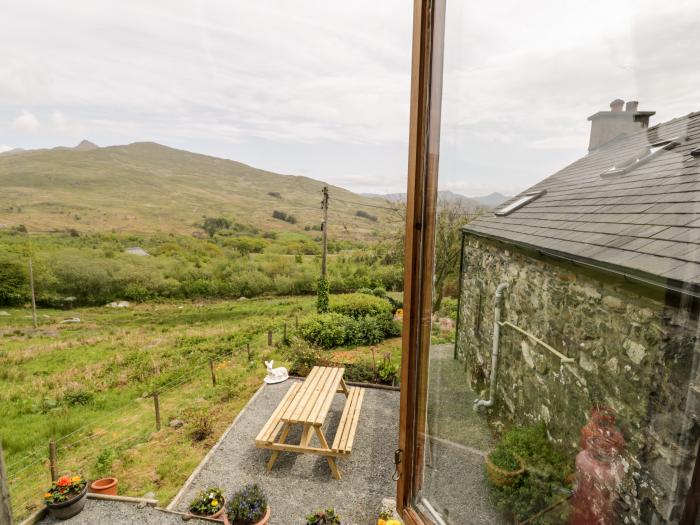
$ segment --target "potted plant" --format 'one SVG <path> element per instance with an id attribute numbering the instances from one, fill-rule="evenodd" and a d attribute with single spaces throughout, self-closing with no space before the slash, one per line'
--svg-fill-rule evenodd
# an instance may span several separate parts
<path id="1" fill-rule="evenodd" d="M 394 518 L 394 512 L 389 508 L 383 507 L 379 514 L 379 517 L 377 521 L 377 525 L 401 525 L 400 521 Z"/>
<path id="2" fill-rule="evenodd" d="M 224 518 L 226 525 L 268 525 L 270 517 L 270 508 L 265 494 L 261 488 L 256 484 L 249 484 L 239 491 L 235 493 L 227 503 Z"/>
<path id="3" fill-rule="evenodd" d="M 491 483 L 496 486 L 509 486 L 515 484 L 525 472 L 525 465 L 523 460 L 505 448 L 498 447 L 486 457 L 486 469 L 487 475 Z"/>
<path id="4" fill-rule="evenodd" d="M 223 514 L 225 509 L 225 498 L 221 489 L 217 487 L 211 487 L 201 491 L 191 502 L 189 508 L 190 513 L 197 516 L 204 516 L 216 519 L 220 518 Z"/>
<path id="5" fill-rule="evenodd" d="M 52 516 L 56 519 L 67 519 L 78 514 L 84 507 L 87 495 L 88 487 L 87 481 L 79 475 L 74 476 L 66 475 L 60 477 L 52 483 L 51 487 L 44 495 L 44 501 Z"/>
<path id="6" fill-rule="evenodd" d="M 113 477 L 106 477 L 93 481 L 90 485 L 90 492 L 98 494 L 113 495 L 117 495 L 118 491 L 118 482 L 117 478 Z"/>
<path id="7" fill-rule="evenodd" d="M 336 514 L 335 510 L 332 508 L 324 510 L 318 510 L 311 514 L 306 517 L 306 525 L 341 525 L 340 516 Z"/>

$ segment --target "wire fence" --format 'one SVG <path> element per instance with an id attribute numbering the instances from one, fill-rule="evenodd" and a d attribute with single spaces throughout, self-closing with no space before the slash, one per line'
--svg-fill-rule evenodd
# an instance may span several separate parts
<path id="1" fill-rule="evenodd" d="M 185 385 L 198 381 L 209 382 L 212 388 L 216 385 L 216 374 L 221 364 L 239 359 L 249 361 L 253 357 L 248 347 L 239 345 L 231 351 L 207 353 L 195 361 L 187 363 L 185 370 L 170 377 L 160 384 L 156 375 L 152 381 L 152 390 L 146 395 L 135 399 L 126 406 L 121 406 L 104 413 L 64 435 L 58 436 L 45 445 L 40 445 L 7 466 L 7 484 L 9 488 L 13 509 L 19 518 L 40 508 L 42 491 L 49 485 L 53 477 L 62 473 L 87 471 L 94 465 L 99 456 L 94 447 L 85 447 L 89 443 L 103 440 L 99 445 L 99 451 L 119 449 L 133 443 L 149 441 L 160 425 L 160 405 L 166 401 L 168 396 Z M 278 329 L 284 324 L 284 334 L 287 330 L 285 319 L 284 323 L 274 322 L 268 326 Z M 173 433 L 160 440 L 165 443 L 177 438 L 178 433 Z M 268 343 L 273 331 L 268 327 Z M 262 327 L 257 335 L 265 333 Z"/>

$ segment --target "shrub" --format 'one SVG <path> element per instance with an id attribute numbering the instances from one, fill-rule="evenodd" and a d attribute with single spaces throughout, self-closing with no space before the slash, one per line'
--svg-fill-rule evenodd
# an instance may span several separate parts
<path id="1" fill-rule="evenodd" d="M 375 222 L 378 220 L 376 216 L 369 214 L 369 213 L 362 210 L 359 210 L 354 214 L 358 217 L 365 218 L 371 221 Z"/>
<path id="2" fill-rule="evenodd" d="M 381 287 L 376 287 L 371 292 L 374 296 L 382 298 L 384 298 L 387 296 L 387 292 L 385 288 Z"/>
<path id="3" fill-rule="evenodd" d="M 306 517 L 306 525 L 341 525 L 340 516 L 336 514 L 335 510 L 332 508 L 324 510 L 318 510 L 311 514 Z"/>
<path id="4" fill-rule="evenodd" d="M 219 217 L 220 218 L 205 218 L 201 228 L 204 229 L 211 238 L 219 231 L 228 229 L 231 227 L 231 223 L 228 219 Z"/>
<path id="5" fill-rule="evenodd" d="M 303 339 L 322 348 L 328 349 L 343 345 L 352 339 L 353 333 L 355 326 L 354 320 L 344 315 L 337 313 L 320 313 L 308 317 L 299 325 L 299 333 Z"/>
<path id="6" fill-rule="evenodd" d="M 290 361 L 289 372 L 291 375 L 306 376 L 311 370 L 315 366 L 319 365 L 322 361 L 322 355 L 320 350 L 316 347 L 310 345 L 303 340 L 292 336 L 286 355 Z"/>
<path id="7" fill-rule="evenodd" d="M 217 487 L 211 487 L 201 491 L 197 495 L 191 502 L 189 506 L 190 512 L 202 516 L 209 516 L 219 512 L 222 507 L 224 500 L 224 496 L 222 490 Z"/>
<path id="8" fill-rule="evenodd" d="M 373 295 L 373 291 L 371 288 L 366 287 L 358 289 L 356 293 L 364 294 L 369 295 Z"/>
<path id="9" fill-rule="evenodd" d="M 250 524 L 258 522 L 265 515 L 268 505 L 267 497 L 262 490 L 257 484 L 250 484 L 234 494 L 226 506 L 226 513 L 229 521 L 234 524 L 239 525 Z"/>
<path id="10" fill-rule="evenodd" d="M 105 476 L 111 472 L 112 467 L 113 463 L 117 456 L 117 454 L 114 448 L 109 447 L 102 450 L 97 457 L 94 465 L 93 470 L 95 475 L 101 477 Z"/>
<path id="11" fill-rule="evenodd" d="M 83 406 L 87 405 L 93 402 L 94 398 L 94 393 L 89 391 L 83 390 L 73 390 L 65 393 L 63 397 L 64 402 L 72 406 L 82 405 Z"/>
<path id="12" fill-rule="evenodd" d="M 352 325 L 352 332 L 349 343 L 350 342 L 361 345 L 372 345 L 381 342 L 385 337 L 385 330 L 384 332 L 385 323 L 377 316 L 372 316 L 368 315 L 355 321 Z"/>
<path id="13" fill-rule="evenodd" d="M 359 361 L 357 362 L 345 364 L 345 372 L 344 376 L 347 381 L 370 383 L 375 381 L 376 377 L 375 369 L 373 368 L 372 363 L 364 361 Z"/>
<path id="14" fill-rule="evenodd" d="M 188 411 L 187 418 L 189 420 L 190 428 L 189 436 L 195 441 L 202 441 L 213 434 L 213 424 L 210 416 L 207 410 L 203 409 L 192 409 Z"/>
<path id="15" fill-rule="evenodd" d="M 489 456 L 492 463 L 497 467 L 510 472 L 518 470 L 520 463 L 512 452 L 502 447 L 497 447 Z"/>
<path id="16" fill-rule="evenodd" d="M 272 192 L 268 192 L 267 195 L 272 197 L 280 199 L 282 198 L 280 193 L 279 192 L 271 191 Z"/>
<path id="17" fill-rule="evenodd" d="M 282 220 L 291 224 L 296 224 L 297 220 L 294 216 L 285 212 L 277 210 L 273 210 L 272 217 L 279 220 Z"/>
<path id="18" fill-rule="evenodd" d="M 325 277 L 321 276 L 318 280 L 317 287 L 317 312 L 322 313 L 328 312 L 329 306 L 329 285 L 328 281 Z"/>
<path id="19" fill-rule="evenodd" d="M 358 319 L 368 316 L 372 316 L 391 315 L 392 311 L 391 306 L 386 300 L 366 294 L 355 293 L 336 296 L 333 297 L 330 303 L 330 311 L 346 315 Z"/>

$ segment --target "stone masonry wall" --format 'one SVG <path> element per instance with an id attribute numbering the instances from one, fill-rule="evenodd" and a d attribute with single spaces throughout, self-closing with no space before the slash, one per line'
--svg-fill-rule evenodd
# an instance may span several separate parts
<path id="1" fill-rule="evenodd" d="M 672 305 L 674 299 L 660 288 L 644 287 L 623 279 L 467 234 L 465 241 L 457 351 L 466 361 L 469 383 L 476 392 L 488 397 L 493 324 L 494 291 L 500 282 L 510 283 L 504 295 L 502 319 L 516 324 L 576 361 L 572 364 L 562 364 L 551 352 L 509 327 L 502 327 L 496 404 L 491 417 L 517 425 L 545 421 L 551 439 L 571 451 L 572 459 L 578 450 L 581 427 L 587 422 L 589 409 L 597 403 L 614 407 L 627 443 L 625 491 L 623 509 L 624 523 L 677 523 L 688 487 L 700 433 L 694 408 L 696 394 L 689 388 L 694 366 L 696 323 L 690 321 L 686 305 Z"/>

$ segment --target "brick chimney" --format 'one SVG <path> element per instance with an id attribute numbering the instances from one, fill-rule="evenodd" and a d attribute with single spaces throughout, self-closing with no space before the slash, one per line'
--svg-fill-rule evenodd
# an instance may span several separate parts
<path id="1" fill-rule="evenodd" d="M 610 111 L 601 111 L 587 118 L 591 121 L 591 131 L 588 151 L 590 152 L 606 144 L 612 140 L 622 135 L 629 134 L 648 128 L 650 117 L 656 113 L 653 111 L 638 111 L 638 101 L 628 101 L 626 105 L 622 99 L 615 99 L 610 104 Z"/>

